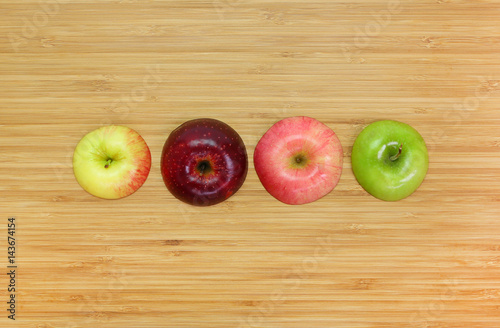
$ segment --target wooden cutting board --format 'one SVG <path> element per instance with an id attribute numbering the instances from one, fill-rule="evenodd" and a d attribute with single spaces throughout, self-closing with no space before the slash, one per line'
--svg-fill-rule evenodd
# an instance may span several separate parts
<path id="1" fill-rule="evenodd" d="M 1 0 L 0 47 L 0 267 L 1 327 L 209 327 L 366 328 L 385 327 L 496 328 L 500 326 L 500 2 L 491 0 L 356 1 L 138 0 L 19 0 Z M 321 120 L 337 132 L 345 151 L 343 176 L 335 190 L 319 201 L 304 206 L 287 206 L 273 199 L 261 186 L 251 162 L 247 179 L 240 192 L 222 204 L 202 209 L 178 202 L 164 187 L 159 167 L 161 149 L 169 133 L 183 121 L 208 116 L 227 122 L 242 135 L 251 160 L 258 139 L 276 120 L 303 114 Z M 383 119 L 396 119 L 414 126 L 424 137 L 430 150 L 430 168 L 424 183 L 414 195 L 391 204 L 373 198 L 358 185 L 351 170 L 350 154 L 355 137 L 369 123 Z M 85 193 L 74 179 L 71 161 L 74 147 L 86 132 L 107 124 L 123 124 L 140 132 L 152 150 L 153 166 L 148 180 L 138 192 L 125 199 L 108 202 Z M 15 259 L 9 265 L 8 218 L 15 218 Z M 14 295 L 15 322 L 10 316 L 10 295 Z"/>

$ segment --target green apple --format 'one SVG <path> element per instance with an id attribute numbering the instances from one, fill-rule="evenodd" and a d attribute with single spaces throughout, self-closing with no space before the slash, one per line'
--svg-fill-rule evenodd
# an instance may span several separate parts
<path id="1" fill-rule="evenodd" d="M 73 164 L 74 174 L 78 182 L 84 190 L 97 197 L 108 199 L 117 199 L 130 195 L 142 186 L 149 174 L 151 166 L 151 153 L 144 139 L 133 129 L 123 126 L 110 125 L 99 128 L 85 135 L 76 146 L 73 157 Z"/>
<path id="2" fill-rule="evenodd" d="M 387 201 L 397 201 L 410 195 L 420 186 L 426 175 L 428 168 L 428 151 L 423 138 L 414 128 L 407 124 L 391 120 L 384 120 L 375 122 L 367 126 L 358 136 L 353 146 L 351 159 L 353 172 L 357 180 L 364 189 L 376 198 Z"/>

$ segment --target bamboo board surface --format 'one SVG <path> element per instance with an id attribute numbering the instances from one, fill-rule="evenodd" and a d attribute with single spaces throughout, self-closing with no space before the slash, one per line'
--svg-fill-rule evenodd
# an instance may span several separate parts
<path id="1" fill-rule="evenodd" d="M 8 319 L 9 275 L 0 275 L 0 327 L 209 327 L 366 328 L 385 327 L 496 328 L 500 326 L 500 99 L 500 2 L 488 0 L 386 1 L 371 0 L 351 2 L 324 0 L 303 1 L 191 0 L 181 1 L 1 0 L 0 47 L 0 235 L 1 271 L 8 273 L 7 218 L 16 217 L 16 321 Z M 304 206 L 286 206 L 265 192 L 255 173 L 251 159 L 259 137 L 278 119 L 305 114 L 323 121 L 337 133 L 345 150 L 344 170 L 337 189 L 319 201 Z M 179 202 L 164 187 L 159 168 L 161 148 L 170 131 L 186 120 L 208 116 L 225 121 L 238 131 L 246 144 L 250 161 L 248 178 L 240 191 L 223 204 L 199 209 Z M 356 183 L 349 160 L 354 138 L 368 124 L 379 119 L 397 119 L 416 127 L 428 144 L 430 159 L 429 173 L 419 190 L 408 198 L 392 204 L 372 198 Z M 131 196 L 114 202 L 97 199 L 84 192 L 74 179 L 71 162 L 73 149 L 83 135 L 100 126 L 114 123 L 132 127 L 144 137 L 152 152 L 153 164 L 149 178 L 140 190 Z"/>

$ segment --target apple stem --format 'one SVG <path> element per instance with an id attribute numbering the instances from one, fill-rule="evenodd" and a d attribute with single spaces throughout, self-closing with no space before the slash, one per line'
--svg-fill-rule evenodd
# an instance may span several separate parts
<path id="1" fill-rule="evenodd" d="M 110 168 L 109 167 L 112 161 L 112 159 L 108 159 L 104 167 L 106 168 Z"/>
<path id="2" fill-rule="evenodd" d="M 402 150 L 403 144 L 401 144 L 399 148 L 398 153 L 392 156 L 390 156 L 390 160 L 393 161 L 397 160 L 400 156 L 402 152 Z"/>

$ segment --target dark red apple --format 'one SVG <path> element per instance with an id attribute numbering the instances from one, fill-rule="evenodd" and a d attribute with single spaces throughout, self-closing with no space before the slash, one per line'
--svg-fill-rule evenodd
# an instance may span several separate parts
<path id="1" fill-rule="evenodd" d="M 174 130 L 167 139 L 164 145 L 161 160 L 161 170 L 164 182 L 169 191 L 178 199 L 192 205 L 203 206 L 213 205 L 222 202 L 238 191 L 246 177 L 248 169 L 248 161 L 246 149 L 242 139 L 236 131 L 225 123 L 215 119 L 203 118 L 185 122 Z"/>

